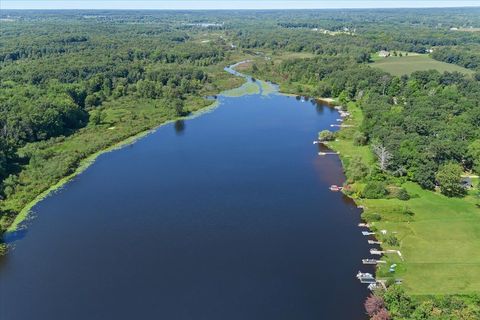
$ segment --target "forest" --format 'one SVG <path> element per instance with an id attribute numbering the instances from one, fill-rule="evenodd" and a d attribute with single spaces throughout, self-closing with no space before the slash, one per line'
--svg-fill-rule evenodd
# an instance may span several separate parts
<path id="1" fill-rule="evenodd" d="M 416 195 L 408 191 L 411 182 L 430 192 L 437 191 L 448 198 L 471 199 L 479 207 L 478 186 L 471 191 L 463 185 L 461 175 L 480 176 L 480 32 L 461 30 L 480 27 L 480 9 L 470 9 L 391 10 L 305 11 L 215 12 L 128 12 L 51 11 L 47 12 L 7 11 L 0 12 L 0 234 L 10 228 L 18 215 L 37 197 L 82 166 L 82 161 L 98 152 L 155 127 L 166 121 L 187 115 L 212 104 L 205 97 L 239 85 L 241 81 L 226 74 L 222 69 L 230 63 L 248 59 L 253 60 L 246 72 L 259 79 L 269 80 L 279 84 L 283 92 L 312 97 L 333 98 L 336 103 L 352 113 L 356 110 L 362 115 L 350 133 L 324 134 L 325 140 L 350 139 L 351 145 L 372 156 L 343 158 L 349 186 L 347 193 L 363 199 L 388 199 L 407 200 Z M 478 319 L 480 315 L 480 297 L 474 294 L 455 295 L 451 301 L 438 297 L 423 296 L 419 299 L 393 284 L 392 289 L 370 297 L 366 304 L 370 319 Z M 396 76 L 371 65 L 380 50 L 429 55 L 432 59 L 469 69 L 474 74 L 431 70 Z"/>

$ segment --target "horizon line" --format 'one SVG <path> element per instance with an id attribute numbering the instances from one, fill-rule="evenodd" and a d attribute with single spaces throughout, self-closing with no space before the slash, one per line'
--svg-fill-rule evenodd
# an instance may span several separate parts
<path id="1" fill-rule="evenodd" d="M 114 1 L 110 0 L 23 0 L 1 0 L 0 10 L 132 10 L 137 11 L 141 10 L 190 11 L 247 10 L 309 10 L 350 9 L 425 9 L 429 8 L 433 9 L 450 8 L 473 8 L 480 7 L 480 2 L 473 0 L 461 0 L 457 1 L 449 0 L 419 0 L 415 1 L 409 0 L 402 0 L 390 1 L 366 0 L 354 1 L 350 0 L 324 1 L 301 0 L 297 1 L 287 0 L 266 0 L 262 1 L 256 0 L 231 1 L 208 0 L 141 0 L 137 1 L 119 0 Z"/>
<path id="2" fill-rule="evenodd" d="M 108 11 L 180 11 L 255 11 L 285 11 L 308 10 L 372 10 L 385 9 L 389 10 L 402 9 L 451 9 L 474 8 L 480 8 L 480 5 L 465 5 L 467 6 L 462 6 L 440 7 L 436 6 L 428 7 L 340 7 L 318 8 L 214 8 L 193 8 L 189 9 L 185 8 L 142 8 L 138 9 L 130 8 L 5 8 L 0 8 L 0 12 L 3 11 Z"/>

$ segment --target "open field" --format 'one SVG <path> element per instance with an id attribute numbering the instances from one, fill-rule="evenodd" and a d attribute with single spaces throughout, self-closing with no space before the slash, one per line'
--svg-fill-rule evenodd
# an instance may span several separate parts
<path id="1" fill-rule="evenodd" d="M 421 189 L 416 183 L 408 182 L 403 185 L 412 198 L 406 202 L 396 199 L 355 199 L 357 204 L 365 206 L 364 216 L 375 214 L 380 214 L 380 221 L 369 221 L 374 230 L 387 230 L 388 234 L 394 234 L 400 241 L 400 246 L 396 247 L 383 244 L 383 249 L 391 249 L 400 250 L 404 258 L 404 262 L 395 254 L 387 254 L 383 259 L 388 261 L 386 265 L 378 269 L 378 277 L 390 277 L 403 280 L 403 284 L 409 293 L 415 295 L 466 294 L 480 291 L 480 280 L 478 276 L 480 272 L 480 209 L 477 205 L 480 200 L 473 190 L 466 198 L 448 198 L 438 193 Z M 346 128 L 341 130 L 338 141 L 330 142 L 329 146 L 340 152 L 343 164 L 347 169 L 349 160 L 355 155 L 360 155 L 366 164 L 371 164 L 374 159 L 368 146 L 355 146 L 351 140 L 356 128 Z M 361 110 L 352 102 L 348 107 L 352 116 L 345 124 L 360 125 L 362 117 Z M 388 273 L 388 267 L 394 263 L 398 264 L 394 274 Z M 413 218 L 401 213 L 401 209 L 407 209 L 414 213 Z M 363 186 L 359 185 L 353 187 L 359 189 Z"/>
<path id="2" fill-rule="evenodd" d="M 398 76 L 406 74 L 408 75 L 416 71 L 437 70 L 442 73 L 446 71 L 451 72 L 455 71 L 466 74 L 472 74 L 474 71 L 455 65 L 435 60 L 426 55 L 420 55 L 412 55 L 400 57 L 396 57 L 392 56 L 387 58 L 378 59 L 371 65 L 381 69 L 393 75 Z"/>

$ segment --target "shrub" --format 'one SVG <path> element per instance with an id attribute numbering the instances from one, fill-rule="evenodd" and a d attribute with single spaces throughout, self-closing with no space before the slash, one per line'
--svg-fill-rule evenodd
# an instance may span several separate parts
<path id="1" fill-rule="evenodd" d="M 5 255 L 7 252 L 7 245 L 4 243 L 0 243 L 0 256 Z"/>
<path id="2" fill-rule="evenodd" d="M 413 217 L 415 215 L 413 211 L 407 206 L 403 206 L 405 207 L 401 208 L 401 213 L 408 216 Z"/>
<path id="3" fill-rule="evenodd" d="M 383 298 L 380 297 L 372 294 L 370 294 L 370 295 L 366 300 L 364 304 L 366 312 L 371 317 L 377 313 L 381 310 L 385 308 L 385 304 Z"/>
<path id="4" fill-rule="evenodd" d="M 383 308 L 372 317 L 371 320 L 389 320 L 391 319 L 390 315 L 386 309 L 384 308 Z"/>
<path id="5" fill-rule="evenodd" d="M 398 238 L 393 234 L 390 234 L 386 236 L 384 240 L 385 242 L 386 243 L 391 246 L 395 246 L 396 247 L 400 245 L 400 242 Z"/>
<path id="6" fill-rule="evenodd" d="M 387 191 L 384 183 L 379 181 L 370 181 L 365 187 L 362 193 L 362 197 L 369 199 L 378 199 L 383 198 L 387 195 Z"/>
<path id="7" fill-rule="evenodd" d="M 397 193 L 396 197 L 400 200 L 406 201 L 410 199 L 410 196 L 406 190 L 407 189 L 401 188 L 400 188 Z"/>
<path id="8" fill-rule="evenodd" d="M 368 174 L 368 168 L 363 162 L 361 157 L 357 155 L 353 157 L 349 164 L 348 169 L 349 178 L 353 180 L 353 181 L 357 181 L 362 179 L 366 177 Z"/>
<path id="9" fill-rule="evenodd" d="M 328 130 L 324 130 L 319 133 L 319 140 L 324 141 L 333 141 L 335 138 L 335 133 Z"/>
<path id="10" fill-rule="evenodd" d="M 380 221 L 381 219 L 381 215 L 377 213 L 364 212 L 362 215 L 362 218 L 367 221 L 371 222 Z"/>
<path id="11" fill-rule="evenodd" d="M 367 141 L 367 139 L 365 135 L 363 133 L 359 132 L 355 132 L 353 139 L 353 141 L 354 145 L 358 146 L 362 146 L 366 145 Z"/>

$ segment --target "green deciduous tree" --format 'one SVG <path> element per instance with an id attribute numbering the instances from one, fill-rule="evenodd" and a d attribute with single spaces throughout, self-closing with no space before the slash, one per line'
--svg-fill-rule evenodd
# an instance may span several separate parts
<path id="1" fill-rule="evenodd" d="M 367 176 L 369 172 L 368 168 L 364 163 L 361 157 L 359 156 L 355 156 L 350 160 L 348 168 L 348 175 L 353 181 L 357 181 L 361 180 Z"/>
<path id="2" fill-rule="evenodd" d="M 436 175 L 436 178 L 441 190 L 442 194 L 451 197 L 456 197 L 461 196 L 465 194 L 465 190 L 461 184 L 461 175 L 463 172 L 462 167 L 458 164 L 451 162 L 441 166 L 439 170 Z"/>
<path id="3" fill-rule="evenodd" d="M 480 139 L 477 139 L 470 144 L 468 148 L 468 156 L 471 157 L 472 165 L 473 163 L 473 168 L 475 172 L 480 174 Z"/>
<path id="4" fill-rule="evenodd" d="M 322 130 L 319 134 L 319 140 L 324 141 L 333 141 L 335 138 L 335 133 L 328 130 Z"/>

